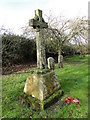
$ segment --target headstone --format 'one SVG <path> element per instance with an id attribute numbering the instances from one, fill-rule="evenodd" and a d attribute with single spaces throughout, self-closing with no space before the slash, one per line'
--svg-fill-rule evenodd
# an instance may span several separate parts
<path id="1" fill-rule="evenodd" d="M 64 68 L 63 67 L 63 55 L 60 55 L 60 60 L 58 60 L 58 67 Z"/>
<path id="2" fill-rule="evenodd" d="M 35 16 L 33 20 L 32 18 L 29 22 L 30 26 L 32 26 L 35 30 L 37 34 L 36 38 L 37 52 L 37 68 L 39 69 L 37 69 L 31 73 L 30 74 L 27 79 L 25 84 L 24 91 L 25 95 L 26 95 L 30 98 L 27 101 L 29 100 L 31 106 L 32 104 L 37 110 L 37 105 L 38 107 L 38 108 L 43 109 L 47 106 L 54 101 L 55 101 L 63 94 L 63 90 L 62 92 L 61 87 L 58 81 L 54 70 L 53 71 L 54 67 L 54 59 L 50 57 L 48 60 L 48 63 L 49 69 L 46 69 L 46 60 L 45 49 L 45 45 L 43 37 L 43 29 L 48 27 L 47 23 L 44 20 L 42 16 L 42 11 L 38 9 L 39 10 L 35 10 Z"/>
<path id="3" fill-rule="evenodd" d="M 54 58 L 52 57 L 50 57 L 47 59 L 48 63 L 48 68 L 51 69 L 55 69 L 54 60 Z"/>

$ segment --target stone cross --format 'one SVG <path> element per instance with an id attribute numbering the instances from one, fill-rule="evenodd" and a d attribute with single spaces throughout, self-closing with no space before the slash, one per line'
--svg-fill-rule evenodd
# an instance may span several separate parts
<path id="1" fill-rule="evenodd" d="M 45 45 L 44 41 L 45 43 L 43 36 L 43 30 L 44 28 L 48 28 L 48 26 L 46 22 L 44 20 L 42 16 L 42 11 L 38 9 L 36 10 L 35 11 L 35 15 L 34 19 L 32 19 L 29 21 L 29 25 L 33 27 L 36 31 L 36 39 L 37 53 L 37 68 L 41 69 L 45 69 L 46 67 L 46 60 L 45 49 Z"/>

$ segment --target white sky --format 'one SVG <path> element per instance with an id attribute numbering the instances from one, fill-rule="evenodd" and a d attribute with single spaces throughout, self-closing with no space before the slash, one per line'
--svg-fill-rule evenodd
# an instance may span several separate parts
<path id="1" fill-rule="evenodd" d="M 49 15 L 50 10 L 52 11 L 53 15 L 57 16 L 61 16 L 59 15 L 69 18 L 71 18 L 79 16 L 81 17 L 82 16 L 86 16 L 87 18 L 88 14 L 88 1 L 90 0 L 0 0 L 0 28 L 3 24 L 5 27 L 5 28 L 9 28 L 13 30 L 14 32 L 19 33 L 19 29 L 27 24 L 29 20 L 30 19 L 34 17 L 34 11 L 35 9 L 39 9 L 43 10 L 43 15 L 45 19 L 45 14 L 48 15 Z"/>

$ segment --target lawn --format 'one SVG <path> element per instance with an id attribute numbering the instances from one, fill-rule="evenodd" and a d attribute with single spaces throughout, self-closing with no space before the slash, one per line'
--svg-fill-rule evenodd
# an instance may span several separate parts
<path id="1" fill-rule="evenodd" d="M 30 71 L 35 68 L 29 69 L 28 68 L 27 72 L 20 72 L 9 75 L 3 76 L 2 81 L 2 117 L 5 118 L 87 118 L 88 114 L 88 56 L 81 58 L 78 56 L 74 56 L 72 57 L 66 58 L 64 62 L 64 68 L 60 68 L 59 70 L 56 63 L 55 71 L 57 75 L 58 81 L 60 82 L 61 86 L 61 87 L 64 91 L 64 94 L 56 103 L 42 111 L 36 111 L 32 109 L 28 106 L 23 99 L 20 99 L 20 97 L 24 97 L 22 95 L 24 88 L 25 83 Z M 65 97 L 69 97 L 67 96 L 78 98 L 80 99 L 80 104 L 76 105 L 75 104 L 71 104 L 69 105 L 64 102 Z"/>

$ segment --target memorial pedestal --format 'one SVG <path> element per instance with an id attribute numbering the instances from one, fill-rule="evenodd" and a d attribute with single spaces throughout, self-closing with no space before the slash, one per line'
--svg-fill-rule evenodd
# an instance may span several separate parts
<path id="1" fill-rule="evenodd" d="M 24 88 L 24 92 L 27 96 L 28 99 L 29 97 L 28 102 L 30 102 L 31 106 L 34 106 L 37 110 L 37 105 L 38 107 L 38 108 L 43 109 L 49 105 L 53 102 L 54 102 L 63 94 L 63 90 L 62 92 L 60 85 L 58 81 L 55 73 L 54 70 L 42 69 L 44 70 L 37 70 L 33 72 L 33 73 L 29 75 L 26 81 L 25 87 Z M 34 103 L 33 101 L 34 99 Z M 33 100 L 30 100 L 31 99 Z"/>

